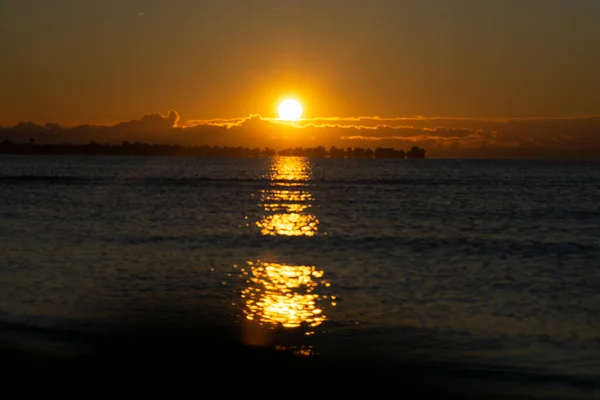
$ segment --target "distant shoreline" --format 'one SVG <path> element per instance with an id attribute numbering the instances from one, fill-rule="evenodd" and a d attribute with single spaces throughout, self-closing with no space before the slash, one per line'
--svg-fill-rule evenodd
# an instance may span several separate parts
<path id="1" fill-rule="evenodd" d="M 143 156 L 180 156 L 203 157 L 233 157 L 246 158 L 284 156 L 294 156 L 323 158 L 398 159 L 425 159 L 425 150 L 416 146 L 408 150 L 379 147 L 375 149 L 357 147 L 339 148 L 333 146 L 328 149 L 322 146 L 311 148 L 289 148 L 277 150 L 266 147 L 262 149 L 258 148 L 201 145 L 197 146 L 188 146 L 124 142 L 120 145 L 102 144 L 93 142 L 88 144 L 54 144 L 14 143 L 6 141 L 0 143 L 0 154 L 31 155 L 120 155 Z"/>

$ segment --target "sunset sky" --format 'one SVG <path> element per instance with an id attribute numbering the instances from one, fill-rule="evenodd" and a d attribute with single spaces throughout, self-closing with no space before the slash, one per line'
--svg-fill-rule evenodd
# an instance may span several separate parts
<path id="1" fill-rule="evenodd" d="M 589 140 L 592 130 L 597 137 L 598 120 L 578 118 L 600 114 L 600 2 L 595 0 L 452 0 L 312 0 L 296 1 L 274 0 L 130 0 L 54 0 L 0 0 L 0 126 L 9 127 L 22 121 L 55 122 L 67 127 L 81 124 L 112 125 L 122 121 L 138 120 L 146 114 L 178 112 L 178 124 L 215 119 L 245 118 L 257 113 L 263 117 L 277 117 L 278 102 L 290 96 L 302 101 L 304 117 L 346 120 L 350 117 L 377 117 L 393 119 L 412 117 L 437 118 L 427 129 L 448 128 L 483 130 L 489 125 L 477 125 L 472 121 L 529 118 L 542 119 L 567 117 L 583 130 L 562 133 Z M 410 119 L 385 125 L 416 128 Z M 377 137 L 380 132 L 360 133 L 362 137 Z M 503 133 L 496 125 L 490 132 Z M 356 121 L 343 123 L 357 127 Z M 458 125 L 457 119 L 469 121 Z"/>

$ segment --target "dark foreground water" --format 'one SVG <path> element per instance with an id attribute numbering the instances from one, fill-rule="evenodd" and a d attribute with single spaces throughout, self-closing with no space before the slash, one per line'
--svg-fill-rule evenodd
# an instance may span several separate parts
<path id="1" fill-rule="evenodd" d="M 426 374 L 432 379 L 494 393 L 535 394 L 545 398 L 598 397 L 600 388 L 600 162 L 416 160 L 340 160 L 292 158 L 242 159 L 111 157 L 5 156 L 0 157 L 0 317 L 4 347 L 31 352 L 83 354 L 85 345 L 103 338 L 103 349 L 136 347 L 151 355 L 160 341 L 162 355 L 196 344 L 244 365 L 229 365 L 230 371 L 255 370 L 247 353 L 259 349 L 300 359 L 305 372 L 340 368 L 354 361 L 369 371 L 411 371 L 410 380 Z M 288 362 L 260 353 L 261 364 L 284 366 Z M 321 385 L 338 381 L 331 376 L 320 376 Z"/>

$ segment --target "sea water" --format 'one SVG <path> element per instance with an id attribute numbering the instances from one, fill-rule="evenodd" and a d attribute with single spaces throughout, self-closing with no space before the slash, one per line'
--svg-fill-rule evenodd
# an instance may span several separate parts
<path id="1" fill-rule="evenodd" d="M 293 347 L 296 343 L 302 354 L 349 354 L 416 359 L 434 363 L 447 362 L 512 372 L 514 376 L 548 376 L 552 385 L 575 388 L 580 382 L 587 394 L 597 389 L 593 384 L 600 376 L 600 163 L 559 161 L 315 159 L 288 157 L 246 159 L 166 157 L 2 156 L 0 162 L 0 319 L 4 324 L 60 330 L 112 332 L 149 321 L 167 326 L 196 323 L 233 329 L 245 325 L 239 340 L 249 345 Z"/>

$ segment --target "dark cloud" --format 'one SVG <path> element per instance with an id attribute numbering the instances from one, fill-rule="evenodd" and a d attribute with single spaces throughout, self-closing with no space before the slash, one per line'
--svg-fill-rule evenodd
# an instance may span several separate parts
<path id="1" fill-rule="evenodd" d="M 181 123 L 176 111 L 170 111 L 166 116 L 159 114 L 148 114 L 137 120 L 122 122 L 111 126 L 85 125 L 67 128 L 51 123 L 41 126 L 25 121 L 13 127 L 0 129 L 0 141 L 26 142 L 32 138 L 39 143 L 86 143 L 92 141 L 103 143 L 119 143 L 123 141 L 136 141 L 165 144 L 260 147 L 268 146 L 273 148 L 326 146 L 349 147 L 390 147 L 406 149 L 416 145 L 427 149 L 429 157 L 507 157 L 600 158 L 600 117 L 595 116 L 589 117 L 550 119 L 497 119 L 493 120 L 415 117 L 411 118 L 358 117 L 342 118 L 313 118 L 291 123 L 255 115 L 230 119 L 192 120 Z"/>
<path id="2" fill-rule="evenodd" d="M 167 116 L 163 116 L 157 113 L 147 114 L 143 116 L 140 120 L 135 120 L 118 123 L 111 128 L 124 132 L 133 131 L 166 129 L 175 127 L 179 120 L 179 116 L 177 112 L 170 110 Z"/>

